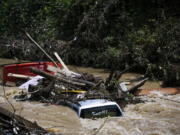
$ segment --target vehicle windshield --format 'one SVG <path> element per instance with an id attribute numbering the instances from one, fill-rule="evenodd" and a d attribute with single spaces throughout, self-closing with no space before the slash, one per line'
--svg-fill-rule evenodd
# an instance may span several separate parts
<path id="1" fill-rule="evenodd" d="M 118 107 L 115 105 L 107 105 L 109 106 L 104 106 L 91 108 L 83 109 L 81 111 L 80 117 L 85 118 L 100 118 L 109 116 L 113 117 L 114 116 L 122 116 L 122 114 Z"/>

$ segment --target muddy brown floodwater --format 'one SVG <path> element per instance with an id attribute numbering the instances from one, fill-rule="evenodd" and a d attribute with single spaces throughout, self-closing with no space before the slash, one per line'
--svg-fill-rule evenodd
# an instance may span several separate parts
<path id="1" fill-rule="evenodd" d="M 163 95 L 157 92 L 148 96 L 143 96 L 139 98 L 145 101 L 144 103 L 132 104 L 127 105 L 124 109 L 124 117 L 111 117 L 98 119 L 94 120 L 88 119 L 79 119 L 75 113 L 70 109 L 66 107 L 62 106 L 58 106 L 45 104 L 37 102 L 17 102 L 11 97 L 20 91 L 16 87 L 6 87 L 5 90 L 10 102 L 11 102 L 16 110 L 16 113 L 33 122 L 35 122 L 44 128 L 57 134 L 74 135 L 180 135 L 180 94 L 174 95 Z M 108 74 L 107 70 L 101 69 L 97 69 L 71 66 L 69 67 L 75 71 L 84 72 L 89 72 L 106 78 Z M 3 87 L 0 87 L 0 106 L 1 106 L 12 111 L 11 107 L 3 96 Z M 146 89 L 153 88 L 160 88 L 160 82 L 153 82 L 149 81 L 142 87 Z M 128 73 L 122 76 L 123 79 L 132 79 L 140 75 L 138 74 Z"/>
<path id="2" fill-rule="evenodd" d="M 180 95 L 174 95 L 172 96 L 166 96 L 166 98 L 174 100 L 174 101 L 167 100 L 163 99 L 158 96 L 151 97 L 142 97 L 146 100 L 153 100 L 143 103 L 141 103 L 133 105 L 129 105 L 125 107 L 124 117 L 118 118 L 107 118 L 95 120 L 89 120 L 81 119 L 82 126 L 91 131 L 98 129 L 103 125 L 103 126 L 98 133 L 100 135 L 110 135 L 108 134 L 117 135 L 180 135 Z"/>

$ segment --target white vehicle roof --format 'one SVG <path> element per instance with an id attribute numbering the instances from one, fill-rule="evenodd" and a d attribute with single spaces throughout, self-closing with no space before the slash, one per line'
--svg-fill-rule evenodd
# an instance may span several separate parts
<path id="1" fill-rule="evenodd" d="M 113 105 L 117 105 L 117 103 L 112 101 L 110 101 L 106 99 L 90 99 L 92 100 L 87 100 L 78 102 L 80 106 L 79 105 L 80 109 L 84 109 L 89 108 L 101 106 Z"/>

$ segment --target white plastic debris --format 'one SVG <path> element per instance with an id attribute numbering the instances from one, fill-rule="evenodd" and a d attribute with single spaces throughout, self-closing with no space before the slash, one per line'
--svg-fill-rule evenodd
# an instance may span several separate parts
<path id="1" fill-rule="evenodd" d="M 122 91 L 125 92 L 129 91 L 128 90 L 128 88 L 126 86 L 126 82 L 123 82 L 118 85 L 120 86 Z"/>
<path id="2" fill-rule="evenodd" d="M 23 89 L 28 90 L 29 86 L 29 85 L 33 85 L 34 86 L 38 85 L 39 79 L 40 81 L 43 77 L 44 79 L 44 77 L 38 75 L 34 77 L 28 81 L 24 83 L 20 86 L 18 87 L 21 89 Z"/>

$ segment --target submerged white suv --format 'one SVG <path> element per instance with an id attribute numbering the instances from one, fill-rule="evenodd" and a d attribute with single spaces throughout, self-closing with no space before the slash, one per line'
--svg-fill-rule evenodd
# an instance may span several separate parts
<path id="1" fill-rule="evenodd" d="M 88 100 L 80 101 L 78 102 L 68 103 L 68 107 L 69 106 L 77 113 L 79 117 L 84 118 L 99 118 L 111 116 L 111 117 L 115 116 L 113 117 L 118 117 L 123 115 L 122 111 L 118 104 L 115 102 L 105 99 L 92 99 Z"/>

